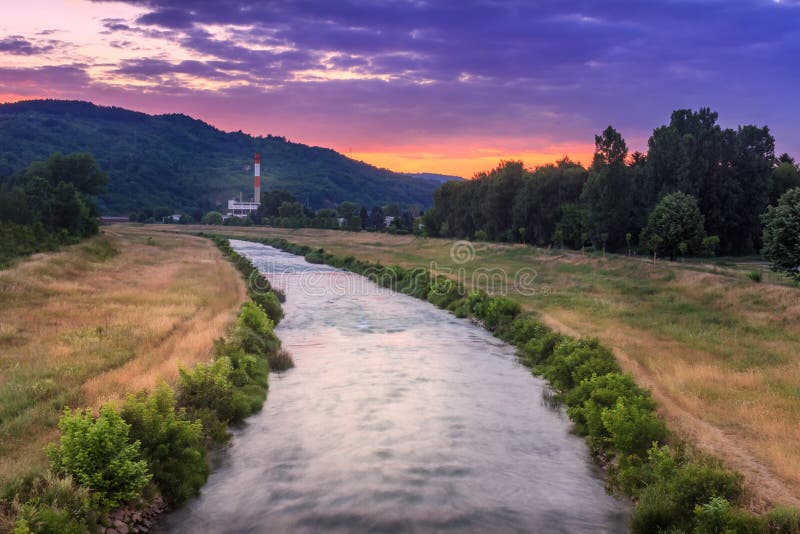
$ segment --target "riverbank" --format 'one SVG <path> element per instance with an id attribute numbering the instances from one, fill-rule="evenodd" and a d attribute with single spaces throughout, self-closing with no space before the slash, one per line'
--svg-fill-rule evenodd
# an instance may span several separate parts
<path id="1" fill-rule="evenodd" d="M 478 269 L 497 268 L 513 274 L 524 268 L 536 269 L 535 295 L 512 295 L 527 311 L 536 311 L 542 323 L 575 337 L 596 337 L 612 348 L 624 370 L 633 373 L 638 383 L 651 389 L 660 414 L 678 437 L 722 458 L 729 467 L 744 474 L 750 509 L 766 510 L 772 502 L 800 506 L 800 404 L 795 393 L 800 389 L 800 362 L 796 349 L 800 344 L 800 289 L 769 281 L 776 275 L 767 272 L 761 285 L 745 276 L 752 266 L 660 262 L 654 267 L 644 260 L 615 256 L 587 255 L 572 251 L 551 253 L 520 245 L 474 243 L 474 257 L 460 265 L 451 258 L 452 240 L 334 231 L 225 227 L 224 234 L 244 238 L 284 237 L 295 243 L 324 248 L 334 254 L 409 268 L 430 266 L 433 261 L 442 271 L 463 269 L 468 286 Z M 161 226 L 164 231 L 210 231 L 208 226 Z"/>
<path id="2" fill-rule="evenodd" d="M 266 399 L 270 369 L 285 370 L 294 365 L 274 333 L 272 327 L 284 317 L 278 295 L 248 260 L 232 250 L 226 241 L 217 239 L 214 243 L 246 280 L 249 300 L 243 304 L 232 327 L 225 329 L 227 336 L 213 339 L 212 362 L 175 366 L 178 377 L 174 388 L 160 375 L 156 387 L 137 389 L 127 394 L 122 402 L 105 402 L 99 407 L 65 408 L 58 422 L 59 439 L 45 448 L 50 467 L 11 478 L 0 487 L 0 529 L 21 533 L 36 532 L 102 532 L 109 534 L 149 531 L 158 515 L 166 508 L 178 506 L 197 493 L 208 477 L 207 452 L 230 439 L 228 427 L 259 411 Z M 120 252 L 108 241 L 88 245 L 107 251 L 104 257 L 114 257 Z M 146 242 L 148 246 L 156 246 L 150 235 Z M 219 253 L 211 248 L 210 255 L 218 257 Z M 74 401 L 73 406 L 86 406 Z"/>
<path id="3" fill-rule="evenodd" d="M 0 466 L 0 480 L 44 471 L 47 461 L 43 446 L 57 437 L 56 423 L 65 405 L 98 408 L 101 404 L 121 401 L 127 393 L 151 388 L 163 380 L 173 384 L 177 381 L 179 365 L 189 367 L 208 358 L 215 339 L 223 336 L 248 294 L 241 277 L 209 240 L 186 235 L 167 235 L 133 228 L 107 227 L 103 234 L 55 253 L 38 254 L 0 272 Z"/>

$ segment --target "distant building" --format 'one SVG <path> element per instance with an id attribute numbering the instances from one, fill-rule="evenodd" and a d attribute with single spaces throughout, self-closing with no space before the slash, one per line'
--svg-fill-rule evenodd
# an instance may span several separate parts
<path id="1" fill-rule="evenodd" d="M 255 213 L 258 209 L 260 204 L 257 202 L 247 202 L 235 200 L 229 200 L 226 214 L 227 218 L 232 216 L 239 217 L 246 217 Z"/>
<path id="2" fill-rule="evenodd" d="M 384 227 L 386 227 L 388 228 L 395 219 L 395 216 L 385 216 L 384 221 Z"/>
<path id="3" fill-rule="evenodd" d="M 260 203 L 261 193 L 260 170 L 260 154 L 256 153 L 254 159 L 254 194 L 253 201 L 246 202 L 242 200 L 241 195 L 239 200 L 232 199 L 228 201 L 228 208 L 224 218 L 233 217 L 246 217 L 255 213 L 258 209 Z"/>

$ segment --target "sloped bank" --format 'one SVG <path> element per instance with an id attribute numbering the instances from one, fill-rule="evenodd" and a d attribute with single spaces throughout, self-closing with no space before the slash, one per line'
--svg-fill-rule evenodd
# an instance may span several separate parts
<path id="1" fill-rule="evenodd" d="M 638 386 L 630 375 L 622 373 L 610 349 L 591 339 L 577 339 L 554 332 L 538 321 L 535 314 L 523 313 L 518 303 L 506 297 L 494 297 L 478 291 L 469 292 L 450 279 L 436 275 L 422 268 L 406 269 L 396 266 L 388 267 L 350 257 L 335 256 L 320 249 L 291 243 L 282 238 L 249 240 L 303 256 L 311 263 L 323 263 L 363 275 L 382 286 L 426 300 L 461 317 L 468 317 L 480 323 L 497 337 L 517 346 L 521 362 L 548 380 L 574 422 L 576 433 L 586 437 L 595 456 L 606 469 L 608 490 L 616 495 L 630 497 L 636 503 L 630 526 L 633 532 L 800 532 L 800 514 L 797 510 L 780 507 L 764 516 L 757 516 L 743 508 L 744 491 L 742 475 L 726 469 L 719 459 L 695 451 L 669 434 L 665 425 L 655 414 L 655 404 L 648 391 Z"/>
<path id="2" fill-rule="evenodd" d="M 229 440 L 228 427 L 260 410 L 267 396 L 269 370 L 281 371 L 292 367 L 291 357 L 282 348 L 272 329 L 284 317 L 278 294 L 248 260 L 235 252 L 224 239 L 216 238 L 215 243 L 247 279 L 250 301 L 244 304 L 229 335 L 215 343 L 212 362 L 181 370 L 178 385 L 174 390 L 164 382 L 152 391 L 129 395 L 122 406 L 104 405 L 97 415 L 88 410 L 66 410 L 59 423 L 60 440 L 48 448 L 51 464 L 49 474 L 17 480 L 2 490 L 0 505 L 8 508 L 1 516 L 14 517 L 13 524 L 4 526 L 19 534 L 35 532 L 71 533 L 94 532 L 120 533 L 149 531 L 157 516 L 166 509 L 177 506 L 198 493 L 209 475 L 208 452 Z"/>

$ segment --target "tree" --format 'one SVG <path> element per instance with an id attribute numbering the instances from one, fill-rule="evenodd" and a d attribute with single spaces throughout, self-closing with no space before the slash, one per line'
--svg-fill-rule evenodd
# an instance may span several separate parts
<path id="1" fill-rule="evenodd" d="M 348 220 L 358 213 L 359 213 L 359 205 L 355 203 L 346 201 L 339 204 L 338 208 L 338 212 L 340 216 L 346 220 Z"/>
<path id="2" fill-rule="evenodd" d="M 800 170 L 795 164 L 794 160 L 787 154 L 783 154 L 779 157 L 778 164 L 774 169 L 772 173 L 773 187 L 770 196 L 770 205 L 775 205 L 782 194 L 789 190 L 800 186 Z"/>
<path id="3" fill-rule="evenodd" d="M 669 125 L 656 128 L 648 142 L 649 150 L 646 161 L 646 171 L 637 187 L 637 204 L 650 210 L 662 196 L 679 191 L 695 196 L 704 218 L 707 233 L 720 236 L 722 251 L 730 254 L 751 253 L 756 249 L 760 238 L 759 217 L 768 204 L 771 195 L 776 198 L 773 184 L 774 164 L 774 141 L 767 127 L 747 125 L 735 129 L 722 129 L 716 122 L 719 115 L 708 108 L 702 108 L 696 112 L 686 109 L 673 111 Z"/>
<path id="4" fill-rule="evenodd" d="M 800 187 L 788 191 L 781 196 L 776 206 L 770 206 L 762 218 L 764 224 L 763 237 L 764 248 L 762 252 L 770 262 L 772 270 L 785 273 L 800 282 Z"/>
<path id="5" fill-rule="evenodd" d="M 328 208 L 324 208 L 319 210 L 316 214 L 317 217 L 322 218 L 336 218 L 337 214 L 335 210 Z"/>
<path id="6" fill-rule="evenodd" d="M 587 210 L 581 205 L 574 203 L 566 203 L 560 206 L 561 212 L 561 216 L 554 233 L 554 240 L 558 245 L 562 247 L 566 246 L 575 249 L 582 249 L 588 237 L 587 222 Z"/>
<path id="7" fill-rule="evenodd" d="M 566 157 L 554 164 L 544 165 L 523 176 L 521 186 L 515 197 L 513 208 L 513 227 L 517 230 L 520 241 L 541 245 L 552 243 L 557 224 L 561 216 L 563 204 L 578 201 L 587 178 L 587 171 L 580 165 L 571 161 Z"/>
<path id="8" fill-rule="evenodd" d="M 512 228 L 514 199 L 522 182 L 522 178 L 525 173 L 524 164 L 520 161 L 503 161 L 489 174 L 478 175 L 475 180 L 481 190 L 485 191 L 484 201 L 480 203 L 480 213 L 485 223 L 484 228 L 490 240 L 514 240 L 509 238 L 509 232 Z M 460 232 L 457 223 L 455 227 L 450 227 L 457 235 L 465 237 L 471 236 L 475 226 L 467 232 Z"/>
<path id="9" fill-rule="evenodd" d="M 55 187 L 60 181 L 73 185 L 77 191 L 88 196 L 95 196 L 105 191 L 108 181 L 108 175 L 102 171 L 91 154 L 83 152 L 64 155 L 57 153 L 52 154 L 46 162 L 37 162 L 31 165 L 25 172 L 27 177 L 40 176 L 48 180 Z"/>
<path id="10" fill-rule="evenodd" d="M 704 226 L 704 219 L 699 209 L 695 198 L 684 193 L 678 192 L 666 196 L 658 203 L 648 217 L 648 223 L 640 238 L 640 242 L 646 245 L 653 252 L 659 251 L 673 260 L 680 254 L 700 254 L 703 250 L 703 241 L 706 236 Z"/>
<path id="11" fill-rule="evenodd" d="M 633 174 L 625 163 L 627 158 L 627 146 L 623 138 L 613 127 L 609 126 L 601 135 L 595 137 L 596 148 L 588 179 L 582 191 L 581 199 L 588 209 L 587 216 L 587 224 L 592 240 L 596 245 L 613 249 L 621 248 L 625 244 L 624 237 L 632 224 L 633 214 L 632 204 Z"/>
<path id="12" fill-rule="evenodd" d="M 290 193 L 284 190 L 275 190 L 273 191 L 266 191 L 262 193 L 261 203 L 258 209 L 257 214 L 262 217 L 274 217 L 279 216 L 279 208 L 283 203 L 287 202 L 291 203 L 296 202 L 296 198 Z"/>
<path id="13" fill-rule="evenodd" d="M 376 229 L 381 230 L 384 228 L 385 217 L 384 212 L 382 208 L 377 206 L 371 210 L 370 217 L 370 221 L 369 226 Z"/>
<path id="14" fill-rule="evenodd" d="M 399 217 L 401 214 L 401 207 L 397 204 L 389 204 L 384 208 L 384 212 L 386 216 Z"/>
<path id="15" fill-rule="evenodd" d="M 210 211 L 204 215 L 201 222 L 207 225 L 220 225 L 223 221 L 223 217 L 221 213 L 214 211 Z"/>
<path id="16" fill-rule="evenodd" d="M 290 202 L 284 201 L 278 208 L 278 215 L 281 217 L 287 217 L 298 218 L 303 216 L 303 207 L 298 201 Z"/>

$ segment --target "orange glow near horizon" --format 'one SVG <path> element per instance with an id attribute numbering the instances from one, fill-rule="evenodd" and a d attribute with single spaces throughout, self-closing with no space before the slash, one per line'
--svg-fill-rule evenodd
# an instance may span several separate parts
<path id="1" fill-rule="evenodd" d="M 26 95 L 8 94 L 0 93 L 0 104 L 5 103 L 13 103 L 25 100 L 29 100 L 36 99 L 45 98 L 47 97 L 42 97 Z"/>
<path id="2" fill-rule="evenodd" d="M 303 135 L 291 138 L 296 142 L 329 147 L 350 158 L 362 161 L 375 166 L 398 172 L 416 173 L 421 172 L 458 176 L 469 179 L 477 173 L 493 169 L 503 160 L 520 160 L 529 168 L 556 162 L 566 156 L 572 160 L 587 166 L 591 162 L 595 145 L 576 143 L 556 145 L 539 140 L 505 139 L 500 141 L 493 139 L 458 139 L 446 144 L 433 142 L 422 145 L 397 147 L 393 150 L 367 141 L 362 147 L 355 143 L 347 147 L 336 146 L 335 142 L 327 142 L 323 139 L 303 139 Z M 30 95 L 0 94 L 0 103 L 9 103 L 40 98 L 59 98 L 54 95 L 38 97 Z M 248 129 L 231 125 L 231 119 L 215 121 L 207 117 L 193 116 L 227 130 Z M 281 136 L 282 132 L 264 132 Z M 164 112 L 148 109 L 147 113 Z M 96 102 L 101 105 L 109 105 L 104 102 Z"/>
<path id="3" fill-rule="evenodd" d="M 528 169 L 555 162 L 568 155 L 571 160 L 587 165 L 591 161 L 594 149 L 594 145 L 582 145 L 577 144 L 561 147 L 545 147 L 542 151 L 497 148 L 487 149 L 476 149 L 470 148 L 460 151 L 455 147 L 432 151 L 425 147 L 420 147 L 415 150 L 406 150 L 397 152 L 377 150 L 361 151 L 355 150 L 345 155 L 352 158 L 377 166 L 399 172 L 428 172 L 472 178 L 476 173 L 493 169 L 503 160 L 521 160 Z"/>

